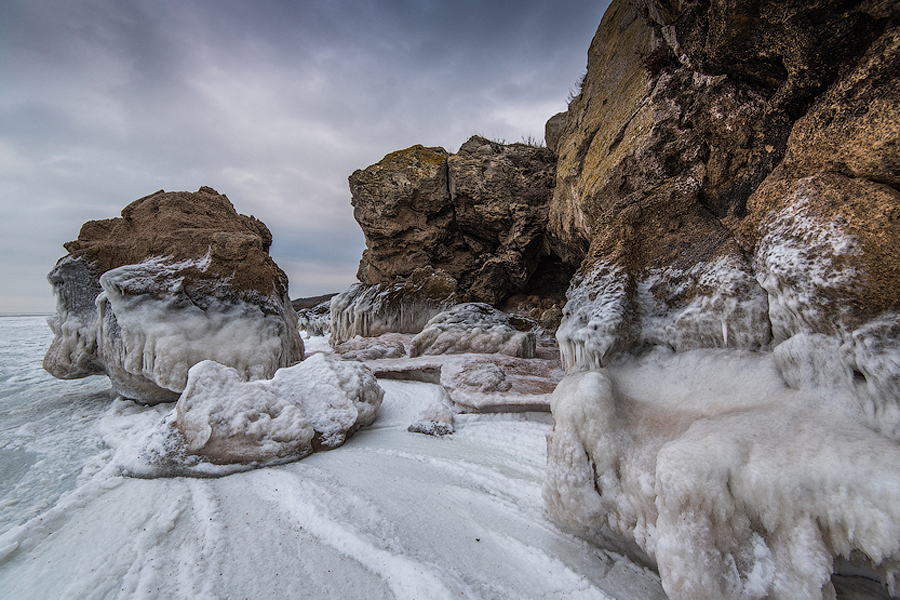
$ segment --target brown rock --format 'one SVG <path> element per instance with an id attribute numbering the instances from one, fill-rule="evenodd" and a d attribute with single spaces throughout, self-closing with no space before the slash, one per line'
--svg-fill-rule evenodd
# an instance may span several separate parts
<path id="1" fill-rule="evenodd" d="M 509 296 L 528 287 L 532 282 L 545 288 L 554 279 L 547 275 L 559 266 L 545 238 L 545 225 L 553 181 L 554 157 L 548 149 L 521 144 L 504 145 L 476 136 L 465 142 L 456 155 L 448 155 L 443 149 L 418 146 L 389 154 L 380 162 L 350 176 L 355 216 L 366 236 L 367 248 L 360 263 L 359 278 L 365 285 L 386 284 L 407 278 L 417 269 L 428 268 L 443 271 L 458 282 L 460 298 L 499 304 Z"/>
<path id="2" fill-rule="evenodd" d="M 269 378 L 276 369 L 303 359 L 303 345 L 297 330 L 296 315 L 287 298 L 288 279 L 268 255 L 272 235 L 260 221 L 237 213 L 226 197 L 205 186 L 197 192 L 158 192 L 129 204 L 118 218 L 84 224 L 77 240 L 64 245 L 69 252 L 48 276 L 58 300 L 57 314 L 50 322 L 56 336 L 44 359 L 44 368 L 56 377 L 71 378 L 104 373 L 109 376 L 116 391 L 126 397 L 146 402 L 173 401 L 184 387 L 189 366 L 208 358 L 236 368 L 244 378 Z"/>

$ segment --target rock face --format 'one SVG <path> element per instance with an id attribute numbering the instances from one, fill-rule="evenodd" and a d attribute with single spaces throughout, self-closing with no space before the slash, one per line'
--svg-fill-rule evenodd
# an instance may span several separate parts
<path id="1" fill-rule="evenodd" d="M 777 345 L 798 332 L 844 336 L 898 308 L 897 226 L 892 216 L 898 207 L 897 8 L 893 2 L 869 3 L 837 9 L 826 3 L 791 7 L 775 2 L 678 4 L 638 0 L 611 4 L 588 52 L 588 70 L 580 94 L 571 102 L 558 146 L 559 161 L 549 224 L 558 255 L 581 266 L 562 327 L 561 340 L 569 367 L 601 365 L 609 354 L 649 344 L 665 344 L 677 349 L 717 346 L 756 348 Z M 593 297 L 584 303 L 582 291 Z"/>
<path id="2" fill-rule="evenodd" d="M 616 0 L 610 5 L 591 45 L 583 87 L 569 105 L 561 134 L 558 116 L 546 127 L 558 159 L 547 237 L 556 256 L 577 268 L 557 336 L 568 375 L 556 390 L 546 498 L 552 515 L 564 521 L 599 531 L 607 526 L 631 539 L 658 561 L 665 588 L 672 598 L 819 598 L 834 593 L 830 577 L 837 557 L 853 555 L 891 581 L 900 542 L 896 494 L 870 488 L 872 503 L 856 512 L 855 500 L 838 498 L 827 473 L 810 470 L 807 518 L 790 498 L 792 466 L 773 458 L 779 451 L 803 461 L 821 451 L 815 436 L 831 436 L 837 445 L 846 444 L 846 461 L 832 455 L 831 472 L 860 470 L 854 455 L 887 482 L 899 477 L 893 465 L 853 449 L 861 439 L 893 456 L 900 434 L 900 118 L 900 9 L 896 2 L 677 2 Z M 621 376 L 625 363 L 653 351 L 764 357 L 767 384 L 740 406 L 686 405 L 708 388 L 699 380 L 678 403 L 650 388 L 628 388 Z M 869 527 L 884 520 L 888 537 L 846 534 L 844 522 Z M 701 460 L 702 448 L 728 446 L 735 453 Z M 782 425 L 805 411 L 817 413 L 802 424 Z M 752 481 L 755 473 L 772 472 L 772 479 Z"/>
<path id="3" fill-rule="evenodd" d="M 552 252 L 545 232 L 553 184 L 555 161 L 550 149 L 522 144 L 505 145 L 475 136 L 462 145 L 454 156 L 442 149 L 418 146 L 388 154 L 382 161 L 349 176 L 354 214 L 365 235 L 367 244 L 357 277 L 365 285 L 384 285 L 406 280 L 419 269 L 426 268 L 441 271 L 456 281 L 459 301 L 477 301 L 497 305 L 516 293 L 558 294 L 565 289 L 570 272 Z"/>
<path id="4" fill-rule="evenodd" d="M 268 255 L 272 235 L 261 221 L 237 213 L 228 198 L 205 186 L 195 193 L 161 191 L 129 204 L 119 218 L 85 223 L 76 241 L 65 244 L 69 254 L 61 259 L 48 277 L 57 296 L 57 313 L 50 321 L 55 337 L 45 357 L 44 368 L 58 378 L 74 378 L 106 373 L 119 395 L 144 402 L 175 401 L 185 386 L 189 367 L 207 358 L 235 368 L 243 379 L 270 378 L 278 368 L 293 364 L 303 359 L 303 343 L 298 333 L 296 315 L 287 296 L 287 278 Z"/>

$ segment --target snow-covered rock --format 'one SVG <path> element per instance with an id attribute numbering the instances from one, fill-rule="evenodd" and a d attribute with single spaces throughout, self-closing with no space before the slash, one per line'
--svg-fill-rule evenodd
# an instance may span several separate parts
<path id="1" fill-rule="evenodd" d="M 303 358 L 303 343 L 298 331 L 296 315 L 287 297 L 287 278 L 267 254 L 272 239 L 267 227 L 255 219 L 238 214 L 226 197 L 206 187 L 196 192 L 157 193 L 134 202 L 123 210 L 121 218 L 85 223 L 76 241 L 65 244 L 68 253 L 48 276 L 57 298 L 57 314 L 48 321 L 56 336 L 45 356 L 44 368 L 58 378 L 75 378 L 95 374 L 107 374 L 117 392 L 125 397 L 149 403 L 175 401 L 186 386 L 188 369 L 202 360 L 213 360 L 235 368 L 243 379 L 263 379 Z"/>
<path id="2" fill-rule="evenodd" d="M 550 439 L 544 498 L 552 516 L 574 528 L 592 532 L 611 531 L 633 541 L 657 562 L 666 592 L 673 600 L 834 598 L 830 575 L 847 560 L 880 575 L 893 591 L 900 551 L 900 445 L 849 417 L 842 407 L 808 392 L 791 390 L 783 383 L 771 353 L 753 353 L 730 350 L 701 350 L 678 354 L 657 350 L 636 361 L 615 363 L 604 369 L 570 374 L 559 384 L 551 402 L 555 425 Z"/>
<path id="3" fill-rule="evenodd" d="M 207 360 L 192 367 L 187 386 L 175 406 L 175 426 L 185 438 L 187 454 L 199 454 L 215 464 L 258 462 L 291 456 L 299 458 L 317 449 L 331 449 L 339 446 L 358 429 L 373 422 L 384 395 L 371 372 L 358 362 L 330 360 L 322 354 L 315 354 L 297 365 L 278 370 L 272 380 L 247 382 L 233 369 Z"/>
<path id="4" fill-rule="evenodd" d="M 413 340 L 410 349 L 410 357 L 425 355 L 472 353 L 488 354 L 499 353 L 522 358 L 531 358 L 535 356 L 536 338 L 534 331 L 521 331 L 516 328 L 512 317 L 484 303 L 463 303 L 455 306 L 448 310 L 433 317 Z"/>
<path id="5" fill-rule="evenodd" d="M 358 362 L 335 360 L 317 352 L 299 364 L 278 370 L 273 378 L 266 380 L 246 381 L 236 369 L 208 360 L 195 364 L 189 371 L 187 385 L 174 407 L 164 410 L 167 405 L 160 404 L 155 407 L 161 411 L 155 423 L 144 419 L 130 426 L 138 431 L 123 432 L 121 427 L 130 420 L 108 419 L 105 425 L 116 454 L 113 463 L 127 475 L 148 478 L 172 476 L 220 476 L 249 469 L 297 460 L 317 451 L 336 448 L 360 428 L 374 423 L 384 393 L 371 371 Z M 126 416 L 133 413 L 133 403 L 123 402 L 116 411 Z"/>
<path id="6" fill-rule="evenodd" d="M 735 348 L 756 349 L 766 346 L 770 339 L 766 295 L 754 278 L 749 266 L 736 255 L 722 257 L 711 263 L 701 262 L 684 271 L 670 267 L 635 273 L 622 266 L 606 263 L 597 264 L 586 277 L 576 276 L 570 288 L 562 322 L 556 333 L 564 364 L 568 370 L 583 370 L 601 367 L 615 354 L 650 345 L 663 345 L 679 351 L 701 348 Z"/>
<path id="7" fill-rule="evenodd" d="M 330 333 L 331 329 L 331 317 L 330 312 L 331 300 L 329 299 L 308 308 L 297 309 L 298 325 L 300 331 L 304 331 L 313 336 L 322 336 Z M 296 301 L 294 305 L 296 308 Z"/>
<path id="8" fill-rule="evenodd" d="M 422 268 L 415 272 L 407 281 L 369 285 L 356 283 L 346 291 L 333 297 L 330 309 L 332 322 L 331 329 L 331 343 L 336 345 L 351 339 L 356 336 L 373 337 L 388 333 L 418 333 L 431 318 L 456 303 L 457 282 L 445 273 Z"/>

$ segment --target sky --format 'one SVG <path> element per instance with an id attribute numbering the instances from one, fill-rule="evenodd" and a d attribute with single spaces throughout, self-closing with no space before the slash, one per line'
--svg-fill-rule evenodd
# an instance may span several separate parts
<path id="1" fill-rule="evenodd" d="M 542 138 L 545 120 L 561 111 L 586 66 L 588 47 L 608 1 L 448 0 L 276 0 L 2 0 L 0 12 L 0 312 L 51 312 L 56 306 L 46 276 L 85 221 L 115 217 L 128 203 L 161 189 L 195 191 L 205 184 L 228 196 L 240 213 L 257 216 L 273 233 L 272 257 L 290 278 L 292 298 L 342 291 L 353 283 L 365 241 L 353 217 L 347 178 L 353 171 L 378 162 L 387 153 L 414 145 L 441 146 L 454 153 L 472 134 L 512 142 Z"/>

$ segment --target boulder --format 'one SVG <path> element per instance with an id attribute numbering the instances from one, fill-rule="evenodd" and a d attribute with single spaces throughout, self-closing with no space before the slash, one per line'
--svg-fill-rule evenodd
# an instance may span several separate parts
<path id="1" fill-rule="evenodd" d="M 237 213 L 228 198 L 205 186 L 195 193 L 161 191 L 127 205 L 120 218 L 87 222 L 75 241 L 64 244 L 69 254 L 61 259 L 48 277 L 57 299 L 57 314 L 48 321 L 56 335 L 44 359 L 44 368 L 58 378 L 75 378 L 106 373 L 117 393 L 127 398 L 152 403 L 176 400 L 186 385 L 188 368 L 203 360 L 214 360 L 236 369 L 243 379 L 271 378 L 276 369 L 301 361 L 305 350 L 297 329 L 296 315 L 287 296 L 288 279 L 268 255 L 272 235 L 261 221 Z"/>
<path id="2" fill-rule="evenodd" d="M 502 144 L 474 135 L 453 156 L 441 148 L 414 147 L 388 154 L 381 162 L 352 174 L 349 179 L 355 217 L 364 232 L 367 246 L 360 263 L 358 278 L 364 285 L 386 285 L 407 281 L 415 271 L 425 268 L 441 271 L 458 282 L 457 294 L 460 300 L 472 300 L 498 305 L 512 295 L 535 287 L 543 295 L 561 295 L 569 276 L 558 277 L 555 273 L 567 270 L 552 253 L 545 235 L 555 160 L 550 149 L 523 144 Z"/>
<path id="3" fill-rule="evenodd" d="M 175 406 L 174 426 L 184 438 L 184 454 L 197 455 L 214 464 L 262 462 L 290 458 L 301 458 L 316 450 L 326 450 L 338 447 L 358 429 L 373 423 L 384 394 L 371 372 L 358 362 L 329 360 L 322 354 L 315 354 L 301 363 L 278 371 L 271 380 L 246 382 L 233 369 L 208 360 L 192 367 L 186 388 Z"/>

